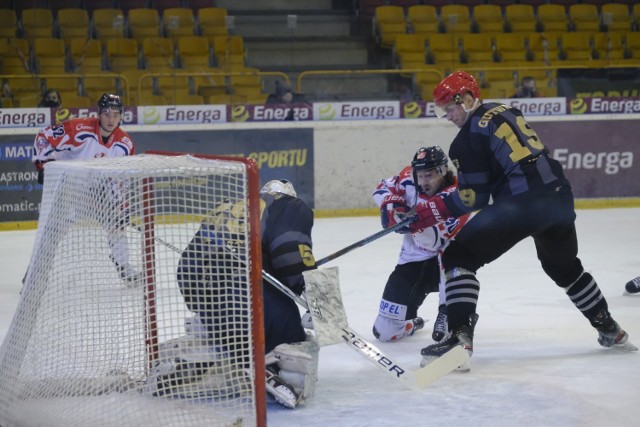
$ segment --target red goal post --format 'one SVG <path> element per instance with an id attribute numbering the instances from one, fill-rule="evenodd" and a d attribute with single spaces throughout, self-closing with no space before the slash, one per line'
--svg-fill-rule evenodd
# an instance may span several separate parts
<path id="1" fill-rule="evenodd" d="M 213 425 L 266 425 L 266 404 L 261 262 L 259 177 L 254 159 L 154 151 L 123 158 L 52 162 L 48 163 L 37 235 L 19 304 L 0 351 L 0 425 Z M 176 271 L 200 224 L 221 208 L 233 204 L 233 223 L 240 236 L 234 265 L 209 257 L 208 283 L 186 284 L 178 279 Z M 203 314 L 193 307 L 207 307 L 207 317 L 198 331 L 187 328 L 188 320 Z M 212 254 L 226 253 L 218 239 L 212 239 L 209 245 L 221 245 Z M 129 282 L 126 267 L 140 272 Z"/>

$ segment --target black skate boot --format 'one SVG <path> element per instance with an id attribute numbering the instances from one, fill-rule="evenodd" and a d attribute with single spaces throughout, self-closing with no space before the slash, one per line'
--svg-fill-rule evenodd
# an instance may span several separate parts
<path id="1" fill-rule="evenodd" d="M 639 276 L 626 283 L 625 288 L 627 294 L 635 294 L 640 293 L 640 276 Z"/>
<path id="2" fill-rule="evenodd" d="M 425 324 L 424 320 L 420 317 L 417 317 L 413 319 L 412 318 L 413 328 L 406 334 L 411 336 L 412 335 L 417 331 L 423 329 Z"/>
<path id="3" fill-rule="evenodd" d="M 443 355 L 456 346 L 462 346 L 468 353 L 470 358 L 473 353 L 473 338 L 474 328 L 478 318 L 477 313 L 472 313 L 469 318 L 469 323 L 464 325 L 453 331 L 446 337 L 441 342 L 427 346 L 421 350 L 422 360 L 419 366 L 423 367 L 427 365 Z M 471 370 L 468 362 L 463 365 L 459 366 L 457 370 L 464 372 Z"/>
<path id="4" fill-rule="evenodd" d="M 609 312 L 603 309 L 595 317 L 590 320 L 591 324 L 595 327 L 598 332 L 598 342 L 601 346 L 606 347 L 622 346 L 628 341 L 628 335 L 611 316 Z"/>
<path id="5" fill-rule="evenodd" d="M 438 314 L 436 319 L 434 323 L 434 326 L 432 334 L 432 339 L 437 342 L 439 342 L 444 338 L 448 331 L 448 325 L 446 311 L 446 305 L 443 304 L 438 307 Z"/>

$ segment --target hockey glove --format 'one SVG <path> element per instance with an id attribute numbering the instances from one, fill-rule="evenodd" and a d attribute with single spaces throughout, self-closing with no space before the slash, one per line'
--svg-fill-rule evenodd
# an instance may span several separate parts
<path id="1" fill-rule="evenodd" d="M 412 232 L 415 232 L 432 226 L 440 222 L 443 222 L 452 217 L 451 213 L 444 203 L 444 199 L 442 195 L 439 194 L 432 197 L 425 202 L 419 203 L 416 207 L 416 218 L 409 226 Z"/>
<path id="2" fill-rule="evenodd" d="M 402 196 L 390 194 L 384 197 L 380 206 L 381 212 L 381 219 L 382 227 L 385 228 L 391 227 L 405 220 L 410 210 Z M 396 230 L 396 232 L 403 234 L 413 231 L 407 226 Z"/>

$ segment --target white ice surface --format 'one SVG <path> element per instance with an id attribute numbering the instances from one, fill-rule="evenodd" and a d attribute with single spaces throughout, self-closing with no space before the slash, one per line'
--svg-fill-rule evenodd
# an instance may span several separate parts
<path id="1" fill-rule="evenodd" d="M 420 392 L 411 391 L 391 380 L 361 356 L 343 344 L 326 347 L 320 351 L 319 380 L 314 398 L 294 411 L 270 405 L 268 409 L 269 426 L 340 427 L 393 425 L 403 427 L 457 425 L 482 426 L 640 426 L 638 395 L 640 379 L 640 352 L 622 353 L 601 348 L 596 341 L 597 334 L 564 294 L 542 272 L 531 240 L 525 240 L 499 259 L 478 272 L 481 288 L 471 373 L 451 373 Z M 623 296 L 624 283 L 640 274 L 638 241 L 640 236 L 640 208 L 598 210 L 579 210 L 577 223 L 581 258 L 586 269 L 594 275 L 608 300 L 613 317 L 630 333 L 630 341 L 640 345 L 640 296 Z M 326 266 L 339 266 L 342 292 L 350 326 L 373 342 L 371 327 L 387 276 L 394 267 L 401 240 L 400 235 L 389 235 L 332 261 Z M 30 257 L 35 231 L 0 232 L 0 338 L 4 337 L 17 304 L 22 279 Z M 318 219 L 314 229 L 314 254 L 319 259 L 379 230 L 378 217 Z M 397 343 L 375 343 L 411 370 L 418 367 L 421 348 L 431 343 L 430 333 L 437 306 L 437 295 L 429 295 L 419 314 L 429 320 L 424 331 Z"/>

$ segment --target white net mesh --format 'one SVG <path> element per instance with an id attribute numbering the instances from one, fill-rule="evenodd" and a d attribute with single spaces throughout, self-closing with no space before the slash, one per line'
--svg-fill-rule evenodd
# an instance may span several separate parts
<path id="1" fill-rule="evenodd" d="M 251 292 L 250 261 L 250 235 L 247 205 L 247 169 L 244 163 L 182 156 L 143 155 L 112 159 L 48 163 L 38 231 L 19 306 L 0 350 L 0 426 L 113 426 L 255 425 L 258 394 L 255 387 L 254 338 L 252 299 L 262 297 Z"/>

